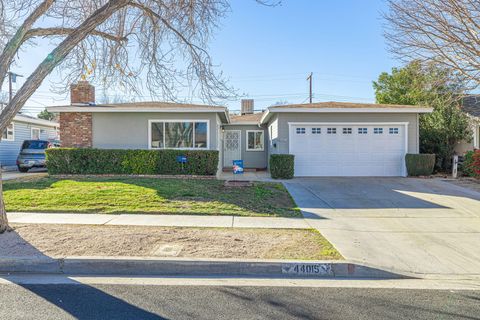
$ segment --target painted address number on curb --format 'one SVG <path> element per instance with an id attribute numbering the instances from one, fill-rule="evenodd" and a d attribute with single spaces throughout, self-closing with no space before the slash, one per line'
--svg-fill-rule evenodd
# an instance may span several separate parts
<path id="1" fill-rule="evenodd" d="M 312 264 L 304 263 L 306 264 L 299 263 L 301 264 L 290 264 L 282 266 L 282 274 L 307 275 L 328 275 L 332 274 L 332 269 L 330 264 Z"/>

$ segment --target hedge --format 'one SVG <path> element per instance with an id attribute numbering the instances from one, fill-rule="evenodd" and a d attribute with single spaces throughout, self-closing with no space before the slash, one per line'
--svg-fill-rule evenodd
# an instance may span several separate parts
<path id="1" fill-rule="evenodd" d="M 219 152 L 214 150 L 129 150 L 107 149 L 81 148 L 53 148 L 47 150 L 46 162 L 49 174 L 116 174 L 175 175 L 215 175 L 218 169 L 219 157 Z M 182 164 L 177 162 L 177 156 L 187 156 L 187 161 L 182 168 Z"/>
<path id="2" fill-rule="evenodd" d="M 480 178 L 480 150 L 476 150 L 474 151 L 469 151 L 465 153 L 464 160 L 462 166 L 462 171 L 465 176 Z"/>
<path id="3" fill-rule="evenodd" d="M 276 179 L 292 179 L 294 176 L 294 155 L 284 154 L 272 154 L 269 161 L 271 178 Z"/>
<path id="4" fill-rule="evenodd" d="M 435 154 L 406 154 L 405 159 L 406 164 L 407 172 L 409 176 L 427 176 L 432 174 L 433 172 L 436 157 Z"/>

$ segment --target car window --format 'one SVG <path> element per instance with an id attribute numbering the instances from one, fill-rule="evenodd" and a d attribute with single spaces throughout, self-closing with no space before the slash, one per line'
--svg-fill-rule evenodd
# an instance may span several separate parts
<path id="1" fill-rule="evenodd" d="M 49 143 L 48 141 L 32 140 L 28 140 L 23 142 L 22 149 L 37 149 L 39 150 L 48 148 Z"/>

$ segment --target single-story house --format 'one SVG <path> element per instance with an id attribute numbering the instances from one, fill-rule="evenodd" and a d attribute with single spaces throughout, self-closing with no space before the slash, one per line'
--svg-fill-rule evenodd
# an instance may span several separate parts
<path id="1" fill-rule="evenodd" d="M 260 170 L 268 169 L 268 159 L 271 154 L 295 154 L 295 176 L 406 176 L 404 159 L 405 153 L 419 153 L 419 114 L 429 112 L 433 109 L 415 106 L 368 104 L 332 102 L 287 105 L 270 107 L 262 112 L 254 113 L 253 100 L 242 100 L 242 115 L 230 115 L 226 107 L 156 102 L 108 104 L 95 104 L 95 88 L 87 82 L 83 81 L 71 86 L 71 104 L 66 106 L 48 107 L 49 112 L 60 113 L 60 126 L 63 146 L 76 147 L 150 149 L 176 148 L 181 149 L 218 150 L 220 154 L 219 172 L 222 168 L 231 168 L 233 160 L 243 160 L 245 168 Z"/>
<path id="2" fill-rule="evenodd" d="M 22 144 L 24 140 L 38 139 L 41 140 L 47 140 L 51 141 L 59 139 L 59 124 L 56 122 L 45 120 L 21 114 L 17 114 L 14 119 L 3 133 L 1 137 L 0 146 L 0 164 L 3 166 L 14 166 Z"/>
<path id="3" fill-rule="evenodd" d="M 470 120 L 470 124 L 472 133 L 471 141 L 467 142 L 465 141 L 459 142 L 455 149 L 455 152 L 460 155 L 463 155 L 465 152 L 476 149 L 480 149 L 480 95 L 468 95 L 462 99 L 462 110 L 466 113 Z"/>

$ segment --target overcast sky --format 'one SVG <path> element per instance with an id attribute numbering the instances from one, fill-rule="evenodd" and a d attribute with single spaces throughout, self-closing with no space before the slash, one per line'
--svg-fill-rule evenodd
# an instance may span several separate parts
<path id="1" fill-rule="evenodd" d="M 253 0 L 232 0 L 232 12 L 222 22 L 210 49 L 211 55 L 235 88 L 246 97 L 255 99 L 255 109 L 260 110 L 279 101 L 294 103 L 306 102 L 308 98 L 308 83 L 305 78 L 313 71 L 314 83 L 314 101 L 339 101 L 374 102 L 372 83 L 382 71 L 387 71 L 400 64 L 388 53 L 382 33 L 382 24 L 381 13 L 385 8 L 384 0 L 338 0 L 334 1 L 320 0 L 283 0 L 281 6 L 272 8 L 259 5 Z M 56 105 L 68 103 L 69 99 L 68 95 L 56 95 L 50 92 L 51 83 L 57 79 L 53 73 L 27 103 L 29 113 L 37 113 L 47 105 Z M 51 49 L 46 43 L 34 48 L 30 48 L 20 54 L 21 64 L 12 71 L 27 75 L 48 53 Z M 227 106 L 232 110 L 239 110 L 239 101 L 228 101 Z M 20 87 L 24 78 L 20 78 L 15 86 Z M 116 92 L 107 92 L 111 96 L 115 96 Z M 140 98 L 136 100 L 150 100 L 147 98 Z M 101 89 L 97 88 L 97 95 Z"/>

